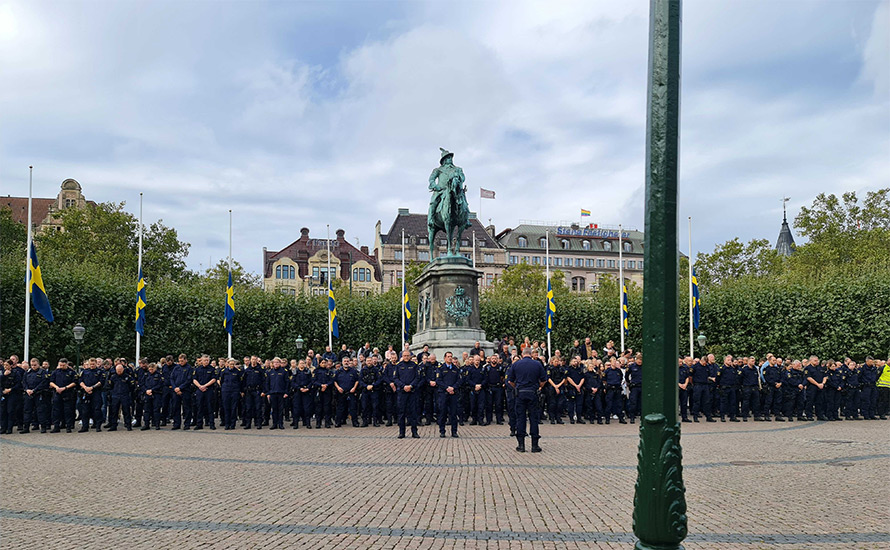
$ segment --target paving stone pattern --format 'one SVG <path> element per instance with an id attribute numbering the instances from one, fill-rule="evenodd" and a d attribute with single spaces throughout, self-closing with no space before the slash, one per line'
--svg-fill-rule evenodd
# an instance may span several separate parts
<path id="1" fill-rule="evenodd" d="M 460 439 L 439 439 L 436 427 L 421 427 L 422 439 L 397 440 L 395 428 L 176 432 L 168 431 L 7 435 L 0 439 L 0 549 L 200 548 L 463 549 L 633 548 L 632 502 L 636 468 L 637 426 L 543 425 L 542 429 L 543 454 L 517 454 L 504 426 L 463 427 Z M 682 438 L 689 514 L 687 549 L 890 549 L 888 521 L 890 454 L 890 421 L 821 423 L 684 424 Z"/>

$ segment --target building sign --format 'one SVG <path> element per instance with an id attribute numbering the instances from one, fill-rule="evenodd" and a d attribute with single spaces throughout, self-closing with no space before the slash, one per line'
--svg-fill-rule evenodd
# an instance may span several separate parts
<path id="1" fill-rule="evenodd" d="M 619 238 L 619 233 L 617 230 L 613 230 L 598 228 L 584 228 L 574 229 L 570 227 L 557 227 L 557 236 L 576 237 L 606 238 L 617 239 Z M 622 232 L 621 237 L 623 239 L 629 239 L 629 232 Z"/>

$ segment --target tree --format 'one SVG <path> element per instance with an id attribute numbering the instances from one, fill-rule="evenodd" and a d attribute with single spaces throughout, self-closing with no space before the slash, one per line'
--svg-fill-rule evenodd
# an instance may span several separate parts
<path id="1" fill-rule="evenodd" d="M 737 279 L 747 276 L 759 277 L 764 276 L 778 276 L 783 270 L 783 259 L 766 239 L 754 239 L 744 246 L 737 237 L 722 244 L 716 246 L 712 253 L 699 253 L 694 266 L 699 284 L 703 288 L 713 285 L 718 285 L 729 280 Z"/>
<path id="2" fill-rule="evenodd" d="M 14 262 L 16 258 L 20 259 L 20 263 L 24 265 L 27 236 L 27 230 L 26 226 L 16 221 L 12 218 L 12 211 L 5 206 L 0 209 L 0 263 Z"/>
<path id="3" fill-rule="evenodd" d="M 546 272 L 544 266 L 535 266 L 524 263 L 508 266 L 487 292 L 497 296 L 532 296 L 537 295 L 543 298 L 546 293 Z M 552 270 L 550 274 L 551 284 L 555 297 L 569 294 L 569 290 L 564 281 L 564 273 L 560 270 Z"/>
<path id="4" fill-rule="evenodd" d="M 233 260 L 232 272 L 233 284 L 236 288 L 252 287 L 257 288 L 261 288 L 261 280 L 258 274 L 247 272 L 237 260 Z M 224 287 L 227 283 L 228 279 L 228 260 L 220 259 L 217 264 L 203 273 L 202 278 L 208 281 L 220 284 Z"/>

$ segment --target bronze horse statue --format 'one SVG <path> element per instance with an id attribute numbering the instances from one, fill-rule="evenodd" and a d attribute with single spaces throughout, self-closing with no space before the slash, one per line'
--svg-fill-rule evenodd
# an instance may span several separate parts
<path id="1" fill-rule="evenodd" d="M 459 256 L 460 239 L 463 231 L 470 227 L 469 216 L 469 209 L 466 197 L 465 177 L 462 169 L 453 164 L 453 153 L 441 148 L 440 166 L 434 169 L 429 179 L 429 189 L 433 192 L 428 215 L 428 224 L 430 255 L 431 260 L 435 258 L 434 254 L 436 233 L 440 230 L 446 233 L 447 249 L 447 256 Z"/>

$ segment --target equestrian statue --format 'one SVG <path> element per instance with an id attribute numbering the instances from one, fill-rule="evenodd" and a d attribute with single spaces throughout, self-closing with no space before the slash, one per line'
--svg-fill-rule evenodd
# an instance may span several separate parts
<path id="1" fill-rule="evenodd" d="M 458 256 L 461 236 L 463 231 L 470 227 L 469 216 L 469 209 L 466 197 L 465 177 L 462 169 L 453 164 L 453 153 L 441 148 L 440 165 L 433 170 L 429 178 L 429 190 L 433 193 L 430 203 L 428 217 L 428 224 L 430 255 L 431 260 L 435 258 L 434 254 L 436 233 L 440 230 L 446 234 L 448 256 Z"/>

